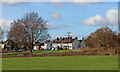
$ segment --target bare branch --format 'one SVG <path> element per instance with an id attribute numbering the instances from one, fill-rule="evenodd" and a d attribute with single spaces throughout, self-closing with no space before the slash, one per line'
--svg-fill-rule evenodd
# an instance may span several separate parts
<path id="1" fill-rule="evenodd" d="M 47 30 L 48 30 L 46 26 L 47 21 L 45 21 L 40 17 L 39 17 L 37 13 L 33 12 L 25 14 L 23 18 L 22 19 L 18 19 L 18 20 L 13 22 L 12 25 L 12 26 L 8 35 L 8 38 L 14 39 L 12 40 L 15 41 L 17 43 L 19 43 L 23 45 L 29 45 L 27 46 L 31 47 L 31 51 L 33 47 L 33 43 L 37 41 L 43 41 L 49 38 L 49 34 Z"/>

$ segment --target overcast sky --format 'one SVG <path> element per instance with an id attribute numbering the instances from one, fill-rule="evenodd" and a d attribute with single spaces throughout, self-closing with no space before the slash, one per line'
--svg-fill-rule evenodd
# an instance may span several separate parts
<path id="1" fill-rule="evenodd" d="M 5 32 L 9 31 L 10 25 L 10 23 L 14 20 L 18 20 L 16 19 L 21 18 L 25 15 L 24 14 L 34 11 L 38 13 L 42 18 L 48 21 L 49 32 L 52 37 L 52 38 L 56 38 L 56 36 L 63 36 L 67 33 L 65 32 L 71 32 L 74 37 L 77 36 L 80 40 L 83 37 L 87 36 L 91 33 L 95 31 L 95 30 L 100 28 L 104 26 L 109 26 L 113 31 L 117 31 L 118 30 L 117 21 L 118 17 L 117 19 L 118 3 L 116 2 L 93 2 L 95 3 L 89 2 L 84 3 L 82 2 L 47 2 L 25 2 L 27 3 L 22 2 L 24 3 L 3 3 L 2 6 L 2 17 L 0 17 L 0 25 Z"/>

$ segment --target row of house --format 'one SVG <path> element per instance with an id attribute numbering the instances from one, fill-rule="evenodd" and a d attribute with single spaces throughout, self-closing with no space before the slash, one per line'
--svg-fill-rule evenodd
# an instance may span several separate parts
<path id="1" fill-rule="evenodd" d="M 60 37 L 61 38 L 56 37 L 58 38 L 54 40 L 49 40 L 42 43 L 41 48 L 46 49 L 59 48 L 64 48 L 68 49 L 73 50 L 77 49 L 81 47 L 86 47 L 86 45 L 84 39 L 80 40 L 79 41 L 77 37 L 74 38 L 70 37 L 65 37 L 67 38 L 63 37 L 64 38 Z M 35 45 L 34 50 L 37 50 L 38 48 L 38 46 L 36 46 Z"/>
<path id="2" fill-rule="evenodd" d="M 50 49 L 48 50 L 61 48 L 63 49 L 64 48 L 73 50 L 77 49 L 81 47 L 86 47 L 86 45 L 84 39 L 80 40 L 79 41 L 77 37 L 74 38 L 70 37 L 62 37 L 58 38 L 58 37 L 54 40 L 48 40 L 41 43 L 39 41 L 38 44 L 36 42 L 33 49 L 35 50 L 39 50 L 40 48 L 45 49 Z M 8 40 L 6 41 L 2 44 L 0 44 L 0 48 L 4 49 L 5 50 L 11 50 L 16 49 L 15 46 L 13 48 L 10 43 L 12 43 L 12 41 Z M 23 49 L 25 47 L 19 47 L 19 50 Z"/>

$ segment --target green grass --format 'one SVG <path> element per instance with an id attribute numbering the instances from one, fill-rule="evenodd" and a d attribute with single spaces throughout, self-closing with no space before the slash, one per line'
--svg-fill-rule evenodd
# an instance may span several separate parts
<path id="1" fill-rule="evenodd" d="M 72 52 L 69 50 L 50 50 L 46 51 L 34 51 L 33 54 L 42 54 L 55 53 L 61 53 Z"/>
<path id="2" fill-rule="evenodd" d="M 14 52 L 12 53 L 2 53 L 3 56 L 11 56 L 22 55 L 24 53 L 20 52 Z"/>
<path id="3" fill-rule="evenodd" d="M 3 63 L 2 68 L 4 70 L 117 70 L 118 68 L 118 56 L 60 56 L 56 57 L 25 57 L 21 58 L 23 57 L 19 58 L 3 58 L 2 61 L 2 65 Z"/>
<path id="4" fill-rule="evenodd" d="M 72 51 L 68 50 L 55 50 L 51 51 L 53 50 L 49 50 L 47 51 L 33 51 L 33 54 L 42 54 L 55 53 L 66 53 L 67 51 L 67 53 Z M 24 52 L 18 52 L 8 53 L 4 53 L 1 55 L 6 56 L 10 56 L 23 55 L 25 53 L 31 53 L 28 51 Z"/>

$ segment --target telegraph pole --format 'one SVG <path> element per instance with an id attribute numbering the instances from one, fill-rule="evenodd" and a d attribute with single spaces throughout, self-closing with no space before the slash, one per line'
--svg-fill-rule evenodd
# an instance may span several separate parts
<path id="1" fill-rule="evenodd" d="M 66 35 L 65 36 L 69 37 L 73 37 L 72 36 L 71 32 L 66 32 Z"/>

